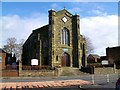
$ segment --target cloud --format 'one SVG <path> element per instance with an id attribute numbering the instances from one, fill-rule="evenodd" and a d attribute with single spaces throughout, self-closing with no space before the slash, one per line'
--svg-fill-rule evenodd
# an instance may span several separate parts
<path id="1" fill-rule="evenodd" d="M 98 55 L 103 55 L 107 54 L 105 53 L 106 51 L 104 50 L 108 47 L 110 47 L 117 46 L 118 44 L 118 16 L 116 15 L 108 15 L 106 16 L 102 16 L 90 17 L 86 17 L 81 19 L 81 33 L 90 38 L 93 44 L 95 49 L 95 53 L 100 54 Z"/>
<path id="2" fill-rule="evenodd" d="M 107 14 L 102 6 L 100 6 L 96 4 L 94 4 L 94 9 L 91 10 L 86 13 L 97 16 L 106 16 Z"/>
<path id="3" fill-rule="evenodd" d="M 54 9 L 54 8 L 58 8 L 58 4 L 54 3 L 50 6 Z"/>
<path id="4" fill-rule="evenodd" d="M 77 14 L 77 11 L 79 13 L 83 11 L 78 7 L 75 7 L 73 8 L 69 10 L 67 10 L 74 14 Z"/>
<path id="5" fill-rule="evenodd" d="M 80 22 L 81 26 L 81 30 L 80 31 L 82 35 L 84 35 L 88 36 L 91 40 L 95 49 L 95 53 L 101 55 L 105 55 L 105 50 L 107 47 L 111 47 L 119 45 L 118 44 L 118 16 L 114 15 L 107 15 L 105 16 L 101 16 L 87 17 L 81 18 Z M 23 17 L 25 18 L 18 16 L 20 15 L 13 15 L 3 16 L 2 19 L 2 35 L 3 39 L 2 40 L 4 45 L 6 39 L 9 37 L 16 37 L 18 39 L 27 39 L 27 37 L 31 34 L 32 30 L 33 30 L 42 26 L 48 23 L 48 14 L 40 13 L 35 13 L 29 17 Z"/>
<path id="6" fill-rule="evenodd" d="M 51 7 L 50 9 L 59 10 L 65 7 L 66 6 L 60 6 L 60 5 L 56 3 L 52 3 L 54 4 L 51 4 L 50 8 Z"/>
<path id="7" fill-rule="evenodd" d="M 119 15 L 118 22 L 118 44 L 120 47 L 120 17 Z"/>
<path id="8" fill-rule="evenodd" d="M 99 11 L 104 11 L 104 8 L 100 6 L 96 5 L 96 9 L 101 10 Z"/>
<path id="9" fill-rule="evenodd" d="M 91 13 L 95 15 L 102 16 L 106 16 L 108 14 L 104 12 L 96 9 L 97 10 L 92 10 L 88 13 Z"/>
<path id="10" fill-rule="evenodd" d="M 48 18 L 47 14 L 40 13 L 36 13 L 31 16 L 29 17 L 23 17 L 25 18 L 18 16 L 20 15 L 13 15 L 3 16 L 2 19 L 2 39 L 3 37 L 2 42 L 2 44 L 5 44 L 7 38 L 10 37 L 16 37 L 18 40 L 23 39 L 27 39 L 27 38 L 30 34 L 31 33 L 33 32 L 31 31 L 42 26 L 48 23 L 48 19 L 47 16 Z"/>
<path id="11" fill-rule="evenodd" d="M 0 49 L 2 45 L 2 19 L 1 21 L 2 18 L 0 16 Z"/>

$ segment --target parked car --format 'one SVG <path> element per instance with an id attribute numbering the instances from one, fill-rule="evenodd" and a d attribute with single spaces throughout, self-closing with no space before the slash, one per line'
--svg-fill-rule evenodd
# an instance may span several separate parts
<path id="1" fill-rule="evenodd" d="M 120 79 L 119 77 L 116 83 L 116 90 L 120 90 Z"/>

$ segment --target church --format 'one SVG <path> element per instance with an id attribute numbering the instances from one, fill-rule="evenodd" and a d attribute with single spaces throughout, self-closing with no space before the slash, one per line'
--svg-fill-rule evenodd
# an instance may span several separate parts
<path id="1" fill-rule="evenodd" d="M 73 15 L 64 8 L 65 9 L 59 10 L 61 11 L 56 11 L 52 9 L 48 11 L 49 15 L 49 17 L 48 24 L 42 27 L 33 30 L 31 34 L 25 42 L 23 46 L 22 59 L 22 65 L 26 65 L 30 66 L 31 64 L 31 59 L 37 59 L 38 61 L 38 65 L 41 66 L 49 66 L 53 68 L 56 67 L 76 67 L 78 68 L 85 67 L 87 62 L 86 61 L 86 43 L 85 39 L 80 33 L 80 17 L 78 14 L 74 15 Z M 40 22 L 42 22 L 41 20 Z"/>

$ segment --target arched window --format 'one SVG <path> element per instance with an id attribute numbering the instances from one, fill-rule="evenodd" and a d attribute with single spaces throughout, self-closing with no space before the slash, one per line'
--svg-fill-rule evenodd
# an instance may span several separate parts
<path id="1" fill-rule="evenodd" d="M 69 34 L 68 30 L 64 28 L 61 32 L 61 44 L 67 44 L 68 46 L 69 42 Z"/>

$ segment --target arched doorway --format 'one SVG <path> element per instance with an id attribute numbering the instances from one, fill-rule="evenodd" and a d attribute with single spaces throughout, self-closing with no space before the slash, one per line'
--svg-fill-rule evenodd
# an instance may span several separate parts
<path id="1" fill-rule="evenodd" d="M 61 57 L 61 65 L 64 66 L 70 66 L 70 55 L 67 53 L 63 53 Z"/>

